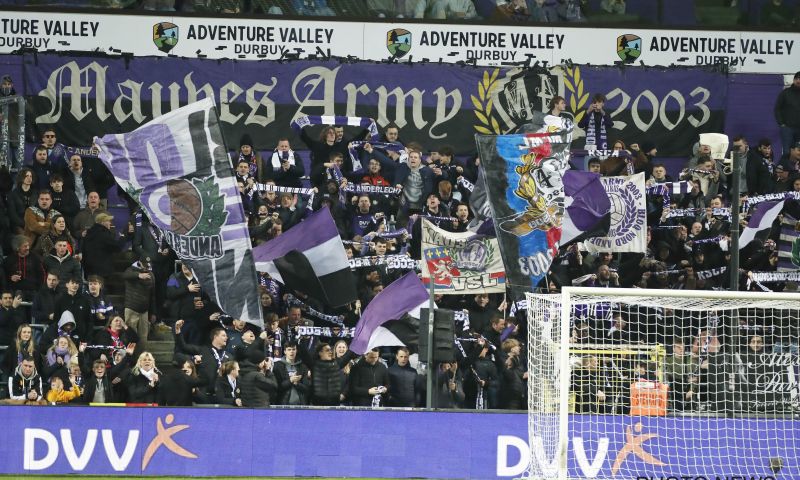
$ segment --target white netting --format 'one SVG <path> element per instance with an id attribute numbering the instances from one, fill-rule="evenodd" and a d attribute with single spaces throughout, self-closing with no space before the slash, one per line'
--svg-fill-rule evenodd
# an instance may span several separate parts
<path id="1" fill-rule="evenodd" d="M 529 294 L 529 436 L 532 451 L 526 477 L 539 479 L 606 478 L 727 478 L 738 475 L 759 478 L 800 478 L 800 441 L 795 440 L 800 412 L 798 342 L 800 295 L 722 293 L 699 297 L 694 293 L 647 291 L 568 289 L 564 296 Z M 568 358 L 560 357 L 558 344 L 569 345 Z M 562 312 L 569 312 L 568 325 L 562 327 Z"/>

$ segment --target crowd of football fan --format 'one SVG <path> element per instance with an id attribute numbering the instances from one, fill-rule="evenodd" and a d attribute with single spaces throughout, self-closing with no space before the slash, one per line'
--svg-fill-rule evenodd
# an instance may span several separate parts
<path id="1" fill-rule="evenodd" d="M 5 403 L 156 403 L 161 405 L 222 404 L 252 407 L 282 405 L 425 406 L 423 371 L 408 348 L 381 348 L 359 358 L 348 349 L 348 333 L 371 300 L 409 267 L 380 260 L 395 255 L 419 259 L 421 216 L 447 231 L 465 232 L 473 216 L 469 206 L 470 188 L 477 181 L 479 158 L 457 159 L 452 147 L 403 143 L 401 130 L 391 124 L 383 131 L 382 145 L 402 143 L 406 151 L 363 144 L 355 166 L 347 147 L 352 140 L 363 140 L 368 133 L 349 126 L 305 126 L 298 139 L 282 138 L 271 153 L 259 154 L 246 134 L 231 157 L 254 246 L 271 240 L 297 225 L 312 210 L 330 208 L 349 258 L 370 258 L 351 269 L 358 286 L 359 301 L 337 310 L 264 276 L 258 286 L 265 324 L 264 330 L 225 314 L 210 300 L 190 268 L 180 264 L 164 238 L 129 197 L 128 223 L 117 229 L 107 207 L 115 180 L 97 157 L 72 153 L 57 141 L 57 128 L 45 128 L 28 164 L 16 170 L 13 185 L 7 168 L 0 177 L 0 230 L 3 240 L 0 317 L 0 368 L 8 378 Z M 587 255 L 578 243 L 561 250 L 540 290 L 550 293 L 570 284 L 671 289 L 717 289 L 726 287 L 730 221 L 723 210 L 730 200 L 730 178 L 709 155 L 708 146 L 697 144 L 680 177 L 692 183 L 686 195 L 672 195 L 667 207 L 660 196 L 647 196 L 648 240 L 646 253 Z M 466 312 L 457 319 L 456 361 L 435 366 L 433 405 L 442 408 L 527 408 L 526 313 L 503 295 L 437 296 L 438 306 Z M 677 329 L 665 324 L 649 331 L 624 312 L 611 310 L 574 319 L 575 343 L 621 344 L 658 343 L 669 346 L 667 381 L 681 394 L 680 409 L 701 408 L 691 384 L 701 378 L 693 369 L 702 367 L 701 353 L 733 347 L 723 333 L 711 335 L 707 330 Z M 800 190 L 800 72 L 793 85 L 783 92 L 775 111 L 791 138 L 783 156 L 775 160 L 770 142 L 762 139 L 751 148 L 745 136 L 734 137 L 733 148 L 744 155 L 740 190 L 746 195 Z M 615 154 L 602 161 L 589 160 L 588 169 L 604 175 L 620 175 L 629 167 L 645 173 L 649 185 L 672 181 L 651 142 L 629 139 L 610 142 Z M 768 241 L 757 240 L 742 250 L 742 272 L 776 270 L 775 232 Z M 174 371 L 162 374 L 146 345 L 164 331 L 174 335 L 175 344 Z M 597 382 L 576 382 L 577 403 L 603 404 Z M 609 121 L 599 95 L 585 118 L 599 124 Z M 767 349 L 778 348 L 765 327 L 747 338 Z M 797 350 L 797 328 L 787 327 L 781 347 Z M 631 363 L 627 377 L 647 376 L 647 364 Z M 800 219 L 797 202 L 786 202 L 785 213 Z M 313 197 L 285 191 L 310 186 L 317 191 Z M 564 110 L 563 98 L 554 98 L 551 115 Z M 669 216 L 672 209 L 694 209 L 691 216 Z M 349 184 L 379 193 L 345 193 Z M 584 374 L 598 369 L 586 358 Z M 301 158 L 310 156 L 308 172 Z"/>

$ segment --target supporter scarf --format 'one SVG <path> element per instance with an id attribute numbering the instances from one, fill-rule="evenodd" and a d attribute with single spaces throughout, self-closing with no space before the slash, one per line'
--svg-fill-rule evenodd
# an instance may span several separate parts
<path id="1" fill-rule="evenodd" d="M 687 181 L 682 181 L 678 182 L 669 182 L 656 184 L 646 187 L 646 194 L 654 196 L 662 196 L 663 200 L 663 207 L 667 209 L 670 205 L 671 194 L 685 194 L 691 191 L 691 184 Z"/>
<path id="2" fill-rule="evenodd" d="M 289 193 L 302 195 L 308 197 L 306 204 L 306 209 L 313 210 L 313 205 L 315 194 L 314 188 L 283 187 L 270 184 L 255 183 L 255 190 L 261 192 L 266 192 Z"/>
<path id="3" fill-rule="evenodd" d="M 727 271 L 727 267 L 723 266 L 724 267 L 720 267 L 712 269 L 696 272 L 697 279 L 705 280 L 722 274 Z"/>
<path id="4" fill-rule="evenodd" d="M 706 210 L 702 208 L 690 208 L 686 209 L 671 209 L 666 218 L 687 217 L 692 217 L 704 214 Z M 728 221 L 731 221 L 731 208 L 713 208 L 711 212 L 713 216 L 717 216 L 726 217 Z"/>
<path id="5" fill-rule="evenodd" d="M 400 154 L 399 163 L 407 163 L 408 159 L 408 153 L 403 145 L 399 143 L 372 141 L 352 141 L 348 146 L 349 155 L 353 164 L 353 170 L 355 171 L 363 168 L 357 154 L 357 149 L 362 149 L 364 145 L 368 143 L 374 147 L 384 150 L 396 152 Z"/>
<path id="6" fill-rule="evenodd" d="M 320 312 L 309 306 L 301 300 L 291 294 L 287 294 L 286 301 L 289 306 L 298 306 L 308 315 L 315 318 L 332 323 L 337 326 L 344 327 L 344 324 L 341 316 L 329 315 Z"/>
<path id="7" fill-rule="evenodd" d="M 379 139 L 379 134 L 377 126 L 373 119 L 365 117 L 331 116 L 311 115 L 299 117 L 291 122 L 290 126 L 299 134 L 302 128 L 313 125 L 338 125 L 359 126 L 368 129 L 372 141 L 376 143 Z"/>
<path id="8" fill-rule="evenodd" d="M 349 260 L 350 268 L 360 268 L 385 264 L 390 269 L 412 270 L 420 268 L 420 261 L 412 259 L 406 255 L 387 255 L 385 256 L 380 256 L 358 257 Z"/>
<path id="9" fill-rule="evenodd" d="M 238 157 L 237 164 L 243 162 L 247 162 L 249 166 L 248 168 L 248 172 L 250 176 L 256 177 L 258 168 L 257 162 L 257 158 L 255 152 L 254 152 L 247 156 L 240 152 Z"/>
<path id="10" fill-rule="evenodd" d="M 608 146 L 607 141 L 607 134 L 605 124 L 603 120 L 603 114 L 599 112 L 588 113 L 589 116 L 587 128 L 585 132 L 586 140 L 585 145 L 587 150 L 591 150 L 590 146 L 601 149 L 607 149 Z M 595 114 L 600 117 L 599 145 L 596 140 L 598 140 L 595 123 Z"/>
<path id="11" fill-rule="evenodd" d="M 368 194 L 373 193 L 391 195 L 399 195 L 402 190 L 395 187 L 391 187 L 348 183 L 342 190 L 346 192 L 359 194 L 366 193 Z"/>
<path id="12" fill-rule="evenodd" d="M 800 271 L 789 271 L 779 272 L 751 272 L 748 279 L 757 282 L 767 283 L 786 282 L 800 282 Z"/>
<path id="13" fill-rule="evenodd" d="M 780 193 L 775 193 L 762 195 L 749 198 L 745 201 L 743 209 L 745 211 L 758 204 L 766 201 L 785 200 L 800 200 L 800 192 L 784 192 Z"/>
<path id="14" fill-rule="evenodd" d="M 695 244 L 715 243 L 719 243 L 725 237 L 721 236 L 717 236 L 711 238 L 690 240 Z"/>
<path id="15" fill-rule="evenodd" d="M 273 171 L 277 171 L 281 169 L 282 161 L 282 152 L 278 152 L 277 150 L 273 152 L 271 159 L 271 164 Z M 294 151 L 289 149 L 288 154 L 288 163 L 293 166 L 297 165 L 296 164 Z M 251 174 L 255 174 L 251 172 Z"/>
<path id="16" fill-rule="evenodd" d="M 457 180 L 457 184 L 462 186 L 464 188 L 470 192 L 473 192 L 475 187 L 473 183 L 472 183 L 464 177 L 460 176 Z"/>
<path id="17" fill-rule="evenodd" d="M 355 328 L 341 328 L 337 334 L 331 327 L 319 327 L 299 326 L 295 328 L 297 336 L 329 337 L 336 338 L 352 338 L 355 332 Z"/>

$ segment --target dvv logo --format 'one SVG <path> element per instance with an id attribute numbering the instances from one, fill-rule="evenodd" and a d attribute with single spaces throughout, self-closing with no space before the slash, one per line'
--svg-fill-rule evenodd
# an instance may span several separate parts
<path id="1" fill-rule="evenodd" d="M 160 51 L 167 53 L 175 47 L 179 40 L 179 30 L 178 26 L 170 22 L 161 22 L 153 25 L 153 42 Z"/>
<path id="2" fill-rule="evenodd" d="M 26 428 L 24 432 L 23 457 L 23 469 L 28 470 L 46 470 L 56 464 L 62 451 L 70 468 L 75 471 L 83 471 L 95 455 L 98 448 L 98 435 L 102 444 L 102 451 L 98 455 L 106 459 L 114 470 L 121 472 L 127 470 L 139 446 L 140 430 L 128 430 L 123 444 L 115 441 L 113 429 L 87 429 L 84 438 L 74 437 L 72 429 L 60 429 L 57 435 L 49 430 L 36 428 Z M 156 434 L 148 444 L 142 457 L 141 472 L 145 470 L 154 456 L 162 447 L 182 458 L 197 459 L 197 455 L 182 447 L 174 436 L 178 433 L 189 428 L 189 424 L 172 425 L 175 419 L 173 414 L 167 414 L 163 422 L 159 416 L 156 421 Z M 120 431 L 116 435 L 119 440 Z"/>
<path id="3" fill-rule="evenodd" d="M 397 28 L 387 32 L 387 49 L 394 58 L 402 58 L 411 50 L 412 44 L 412 34 L 408 30 Z"/>

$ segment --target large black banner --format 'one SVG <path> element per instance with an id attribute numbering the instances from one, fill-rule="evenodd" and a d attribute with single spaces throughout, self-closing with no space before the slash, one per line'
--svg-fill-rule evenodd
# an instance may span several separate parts
<path id="1" fill-rule="evenodd" d="M 430 150 L 452 144 L 460 155 L 475 153 L 474 134 L 506 134 L 532 118 L 534 112 L 542 112 L 554 94 L 564 96 L 576 123 L 581 119 L 595 92 L 607 95 L 606 110 L 615 122 L 608 139 L 624 139 L 627 143 L 653 141 L 662 155 L 687 155 L 699 132 L 722 132 L 728 80 L 723 73 L 694 69 L 582 67 L 542 69 L 499 69 L 440 64 L 405 64 L 210 60 L 167 58 L 120 58 L 39 54 L 24 57 L 25 91 L 29 104 L 29 134 L 34 142 L 44 125 L 57 124 L 60 141 L 73 145 L 86 145 L 94 135 L 128 132 L 160 115 L 205 97 L 212 97 L 218 106 L 223 133 L 230 148 L 236 146 L 243 133 L 250 134 L 259 149 L 272 149 L 280 137 L 293 135 L 288 123 L 298 115 L 340 115 L 373 117 L 382 128 L 392 121 L 400 126 L 402 142 L 417 141 Z M 582 148 L 584 131 L 575 130 L 573 148 Z"/>

